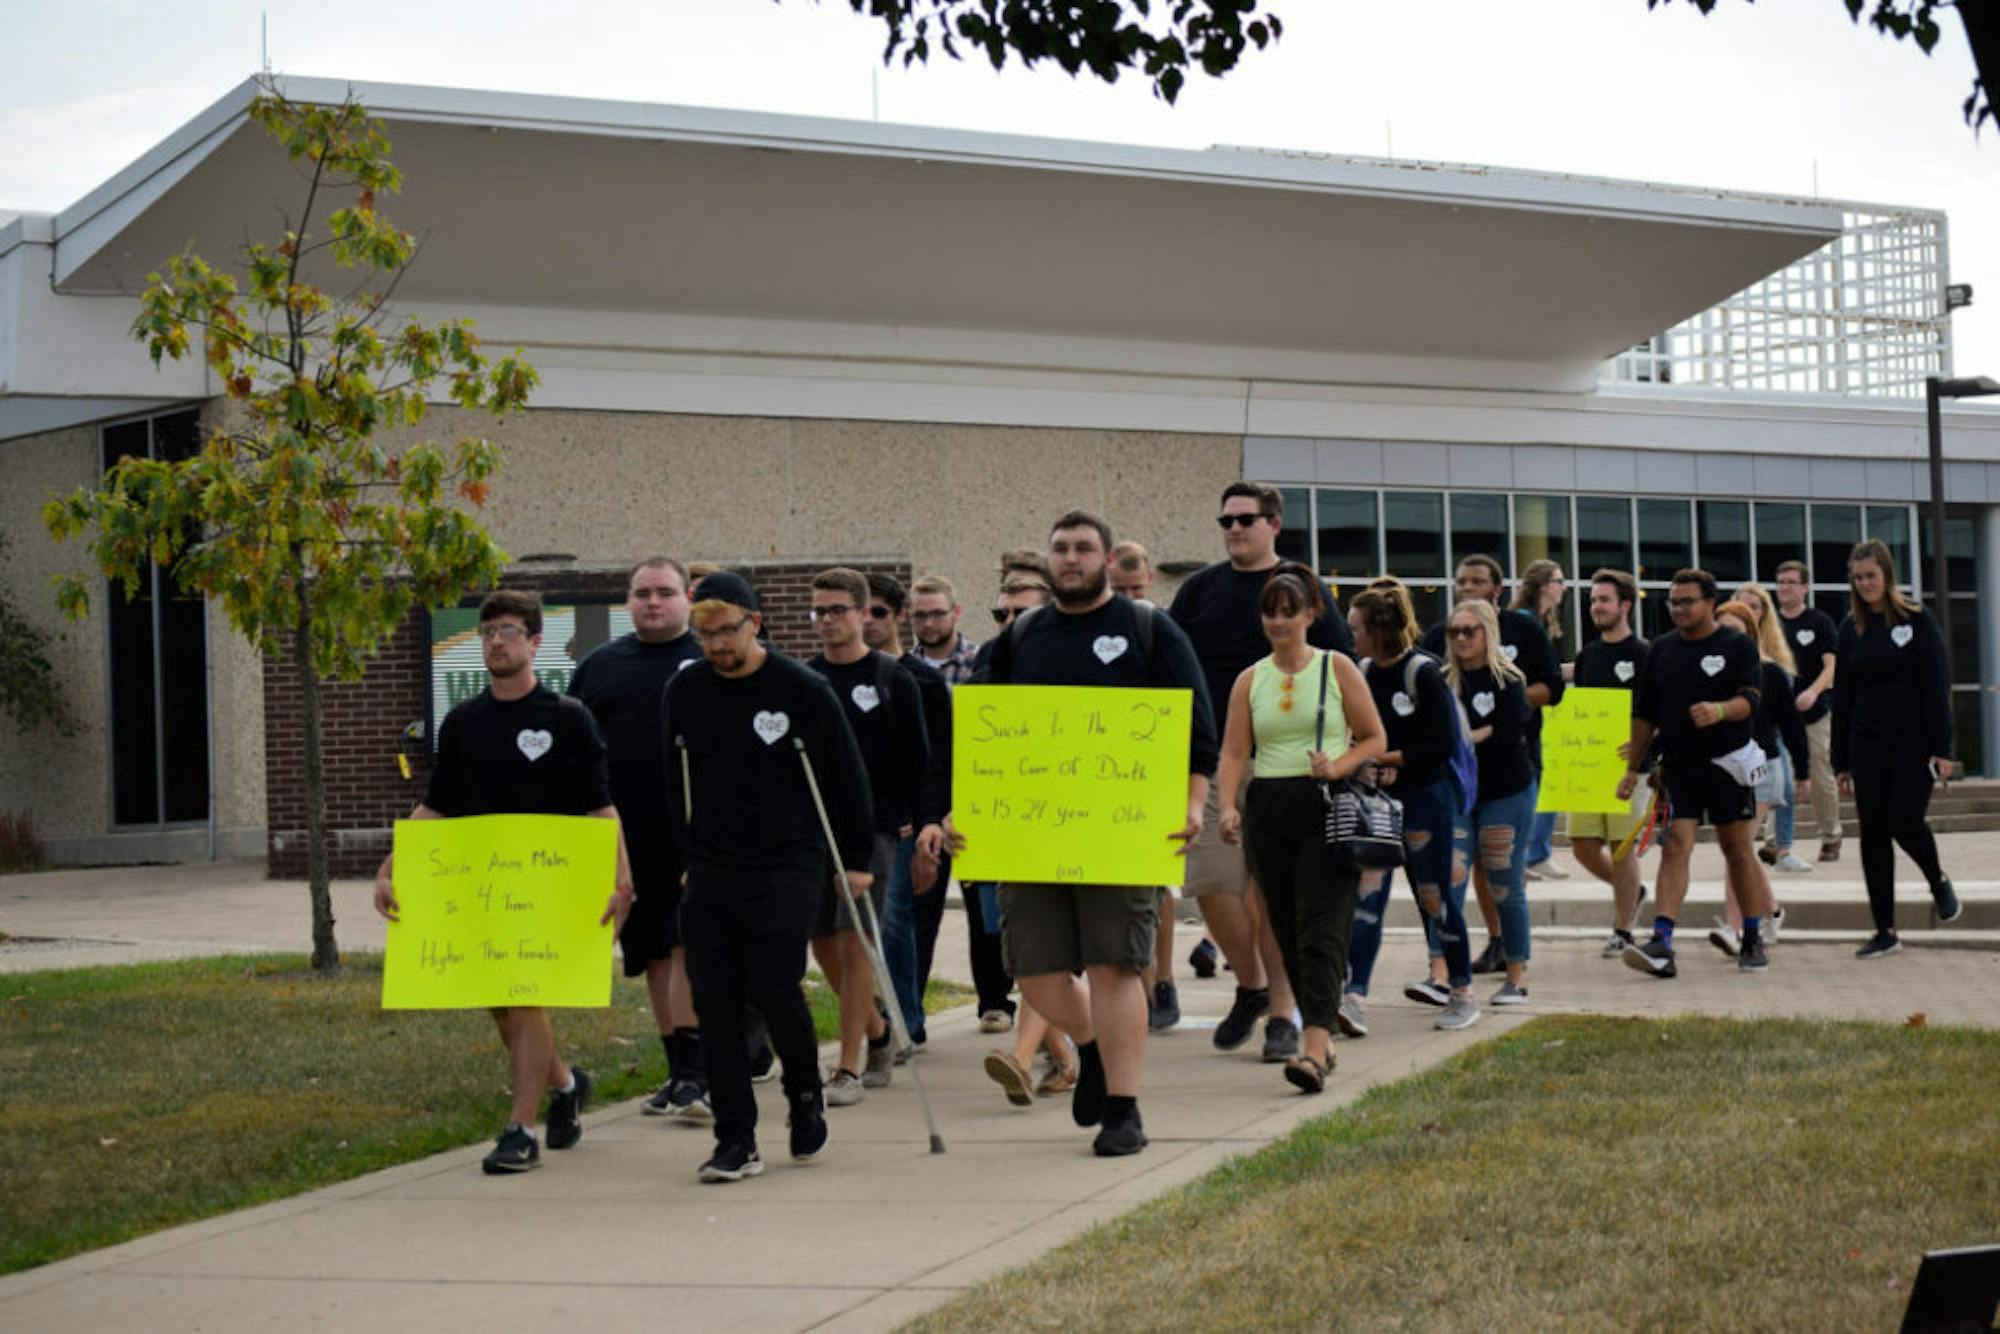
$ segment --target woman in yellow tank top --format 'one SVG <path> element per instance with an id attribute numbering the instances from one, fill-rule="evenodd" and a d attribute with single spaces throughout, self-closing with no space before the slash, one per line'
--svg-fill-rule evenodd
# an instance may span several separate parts
<path id="1" fill-rule="evenodd" d="M 1259 610 L 1272 653 L 1241 673 L 1230 692 L 1217 786 L 1221 794 L 1220 832 L 1226 842 L 1245 844 L 1247 862 L 1268 904 L 1270 920 L 1301 1010 L 1303 1052 L 1286 1063 L 1285 1077 L 1304 1092 L 1320 1093 L 1334 1062 L 1330 1043 L 1339 1010 L 1359 872 L 1334 863 L 1325 842 L 1320 782 L 1343 779 L 1384 751 L 1385 735 L 1371 694 L 1355 664 L 1339 652 L 1321 652 L 1306 642 L 1307 628 L 1328 609 L 1321 583 L 1308 567 L 1287 561 L 1276 568 L 1260 595 Z M 1240 810 L 1234 803 L 1254 750 L 1254 775 Z"/>

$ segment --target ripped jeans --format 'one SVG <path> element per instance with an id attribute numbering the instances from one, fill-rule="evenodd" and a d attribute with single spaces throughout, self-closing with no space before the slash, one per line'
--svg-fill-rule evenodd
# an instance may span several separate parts
<path id="1" fill-rule="evenodd" d="M 1404 807 L 1405 873 L 1423 916 L 1431 945 L 1443 953 L 1453 987 L 1470 986 L 1471 979 L 1468 933 L 1463 913 L 1471 844 L 1470 822 L 1457 816 L 1459 798 L 1456 786 L 1448 773 L 1428 787 L 1394 791 Z M 1365 873 L 1351 931 L 1347 991 L 1366 996 L 1381 944 L 1393 870 Z"/>
<path id="2" fill-rule="evenodd" d="M 1481 866 L 1485 867 L 1488 887 L 1500 918 L 1503 956 L 1509 964 L 1526 963 L 1530 957 L 1530 912 L 1526 894 L 1524 870 L 1529 832 L 1534 820 L 1537 785 L 1533 783 L 1509 796 L 1480 801 L 1472 812 L 1473 844 Z"/>

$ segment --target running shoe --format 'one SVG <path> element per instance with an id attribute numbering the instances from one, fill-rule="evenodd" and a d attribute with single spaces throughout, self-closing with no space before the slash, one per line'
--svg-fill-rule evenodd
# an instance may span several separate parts
<path id="1" fill-rule="evenodd" d="M 1432 978 L 1426 978 L 1406 985 L 1403 990 L 1404 996 L 1417 1003 L 1440 1007 L 1448 1006 L 1451 999 L 1451 990 L 1447 984 Z"/>
<path id="2" fill-rule="evenodd" d="M 1496 1006 L 1521 1006 L 1529 1003 L 1529 994 L 1527 989 L 1510 981 L 1503 984 L 1489 999 L 1489 1004 Z"/>
<path id="3" fill-rule="evenodd" d="M 1760 861 L 1767 865 L 1776 865 L 1781 858 L 1775 846 L 1769 843 L 1765 843 L 1758 848 L 1757 855 Z"/>
<path id="4" fill-rule="evenodd" d="M 1756 933 L 1747 933 L 1742 939 L 1740 952 L 1737 958 L 1738 971 L 1751 972 L 1762 972 L 1768 970 L 1769 964 L 1767 945 L 1761 935 Z"/>
<path id="5" fill-rule="evenodd" d="M 692 1077 L 683 1077 L 673 1095 L 673 1110 L 667 1114 L 692 1122 L 706 1122 L 713 1120 L 713 1112 L 706 1083 Z"/>
<path id="6" fill-rule="evenodd" d="M 794 1160 L 806 1161 L 815 1157 L 824 1146 L 828 1137 L 828 1130 L 824 1115 L 824 1104 L 820 1091 L 800 1092 L 792 1096 L 788 1121 L 790 1153 Z"/>
<path id="7" fill-rule="evenodd" d="M 705 1183 L 734 1182 L 763 1174 L 764 1165 L 754 1144 L 733 1143 L 720 1146 L 711 1158 L 699 1168 L 699 1179 Z"/>
<path id="8" fill-rule="evenodd" d="M 1208 979 L 1215 976 L 1217 969 L 1218 950 L 1212 941 L 1204 936 L 1192 950 L 1188 958 L 1189 965 L 1198 979 Z"/>
<path id="9" fill-rule="evenodd" d="M 1708 939 L 1711 944 L 1726 956 L 1733 958 L 1738 957 L 1741 945 L 1740 938 L 1736 930 L 1723 921 L 1717 920 L 1715 927 L 1708 932 Z"/>
<path id="10" fill-rule="evenodd" d="M 1644 946 L 1635 944 L 1627 945 L 1622 955 L 1623 962 L 1629 967 L 1659 979 L 1666 979 L 1678 976 L 1673 948 L 1655 933 Z"/>
<path id="11" fill-rule="evenodd" d="M 1504 971 L 1505 962 L 1502 944 L 1498 937 L 1490 938 L 1485 948 L 1472 962 L 1471 971 L 1476 974 L 1482 974 Z"/>
<path id="12" fill-rule="evenodd" d="M 580 1115 L 587 1106 L 594 1088 L 594 1079 L 588 1071 L 578 1067 L 571 1067 L 573 1089 L 567 1092 L 555 1091 L 550 1094 L 546 1120 L 546 1139 L 550 1150 L 565 1150 L 576 1144 L 581 1137 Z"/>
<path id="13" fill-rule="evenodd" d="M 1097 1156 L 1124 1156 L 1138 1153 L 1149 1144 L 1136 1108 L 1129 1113 L 1114 1120 L 1106 1119 L 1094 1141 L 1093 1150 Z"/>
<path id="14" fill-rule="evenodd" d="M 1013 1016 L 1004 1009 L 996 1008 L 983 1011 L 980 1016 L 979 1031 L 983 1034 L 990 1035 L 1008 1032 L 1013 1028 Z"/>
<path id="15" fill-rule="evenodd" d="M 1178 1025 L 1182 1017 L 1175 983 L 1163 980 L 1155 984 L 1149 999 L 1149 1029 L 1156 1032 L 1170 1029 Z"/>
<path id="16" fill-rule="evenodd" d="M 1820 848 L 1818 860 L 1822 863 L 1836 862 L 1840 860 L 1842 840 L 1837 839 L 1823 841 Z"/>
<path id="17" fill-rule="evenodd" d="M 1962 904 L 1949 878 L 1944 878 L 1931 888 L 1938 922 L 1942 924 L 1948 924 L 1958 919 L 1962 914 Z"/>
<path id="18" fill-rule="evenodd" d="M 1607 938 L 1601 950 L 1601 957 L 1609 959 L 1620 957 L 1625 947 L 1635 942 L 1630 932 L 1615 930 Z"/>
<path id="19" fill-rule="evenodd" d="M 673 1107 L 673 1094 L 681 1080 L 675 1077 L 671 1077 L 641 1103 L 642 1115 L 663 1117 L 677 1115 Z"/>
<path id="20" fill-rule="evenodd" d="M 1881 958 L 1901 951 L 1903 947 L 1899 938 L 1894 932 L 1876 932 L 1856 953 L 1855 957 L 1859 960 L 1869 960 Z"/>
<path id="21" fill-rule="evenodd" d="M 1469 993 L 1454 993 L 1447 1004 L 1434 1021 L 1434 1028 L 1449 1031 L 1461 1030 L 1471 1026 L 1480 1019 L 1481 1011 L 1479 1006 Z"/>
<path id="22" fill-rule="evenodd" d="M 1298 1055 L 1300 1051 L 1300 1030 L 1288 1017 L 1274 1016 L 1267 1021 L 1262 1057 L 1263 1063 L 1282 1063 Z"/>
<path id="23" fill-rule="evenodd" d="M 1777 858 L 1772 865 L 1776 871 L 1788 874 L 1801 874 L 1813 872 L 1814 866 L 1790 851 Z"/>
<path id="24" fill-rule="evenodd" d="M 825 1103 L 829 1106 L 845 1106 L 857 1104 L 865 1098 L 865 1091 L 861 1077 L 845 1068 L 833 1070 L 823 1084 Z"/>
<path id="25" fill-rule="evenodd" d="M 1552 857 L 1523 867 L 1529 879 L 1541 881 L 1560 881 L 1570 879 L 1570 873 L 1554 863 Z"/>
<path id="26" fill-rule="evenodd" d="M 1256 1020 L 1264 1015 L 1270 1005 L 1268 989 L 1252 990 L 1238 986 L 1230 1012 L 1217 1026 L 1213 1034 L 1213 1045 L 1220 1050 L 1231 1051 L 1241 1046 L 1251 1035 Z"/>
<path id="27" fill-rule="evenodd" d="M 1785 919 L 1785 910 L 1780 906 L 1763 919 L 1762 932 L 1764 943 L 1767 948 L 1776 944 Z"/>
<path id="28" fill-rule="evenodd" d="M 890 1084 L 893 1077 L 894 1055 L 891 1041 L 885 1040 L 878 1045 L 871 1040 L 868 1045 L 865 1067 L 861 1075 L 861 1084 L 867 1088 L 880 1088 Z"/>
<path id="29" fill-rule="evenodd" d="M 502 1175 L 524 1172 L 541 1166 L 539 1145 L 533 1132 L 516 1124 L 511 1124 L 499 1135 L 494 1148 L 482 1159 L 482 1171 L 489 1175 Z"/>
<path id="30" fill-rule="evenodd" d="M 1348 992 L 1343 994 L 1337 1016 L 1337 1023 L 1340 1033 L 1349 1038 L 1358 1039 L 1368 1037 L 1369 1030 L 1361 998 L 1357 993 Z"/>

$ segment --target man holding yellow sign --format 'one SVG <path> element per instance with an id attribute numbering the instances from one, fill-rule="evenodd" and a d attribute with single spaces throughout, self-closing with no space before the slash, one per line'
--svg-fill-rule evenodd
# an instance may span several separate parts
<path id="1" fill-rule="evenodd" d="M 524 822 L 492 831 L 526 839 L 527 846 L 504 847 L 497 842 L 474 848 L 433 838 L 421 861 L 397 877 L 395 853 L 384 859 L 376 877 L 375 908 L 390 922 L 385 957 L 385 1006 L 394 1004 L 410 970 L 440 978 L 471 962 L 475 949 L 484 963 L 505 964 L 506 995 L 467 999 L 440 988 L 432 1004 L 489 1004 L 511 1060 L 512 1116 L 481 1165 L 488 1175 L 524 1172 L 541 1164 L 534 1128 L 544 1088 L 549 1090 L 547 1138 L 551 1150 L 575 1145 L 593 1084 L 588 1071 L 568 1067 L 559 1056 L 546 1006 L 506 1004 L 515 997 L 542 999 L 539 973 L 567 959 L 602 980 L 602 998 L 581 1003 L 609 1004 L 610 924 L 623 925 L 633 900 L 630 871 L 609 792 L 604 744 L 586 707 L 541 685 L 532 668 L 543 626 L 540 598 L 530 593 L 499 589 L 480 606 L 479 631 L 490 681 L 486 690 L 454 707 L 440 725 L 429 789 L 410 817 L 412 821 L 477 816 L 588 816 L 611 821 L 614 890 L 593 932 L 577 944 L 533 931 L 527 922 L 538 911 L 578 933 L 589 911 L 575 896 L 592 892 L 571 871 L 596 866 L 599 885 L 605 863 L 602 837 L 591 860 L 590 840 L 563 841 L 559 826 Z M 456 902 L 441 902 L 453 875 L 465 876 L 464 914 L 517 914 L 523 924 L 498 941 L 494 932 L 461 950 L 442 930 L 414 940 L 414 926 L 403 926 L 399 884 L 430 920 L 449 919 Z M 556 902 L 543 905 L 539 891 L 550 891 Z"/>
<path id="2" fill-rule="evenodd" d="M 986 675 L 993 687 L 1036 687 L 1042 715 L 969 685 L 954 693 L 954 814 L 948 833 L 962 877 L 1002 879 L 1003 951 L 1026 999 L 1077 1044 L 1080 1074 L 1072 1098 L 1073 1118 L 1079 1126 L 1101 1126 L 1093 1148 L 1101 1157 L 1137 1153 L 1147 1144 L 1136 1100 L 1149 1014 L 1141 974 L 1151 961 L 1157 918 L 1157 885 L 1178 879 L 1173 861 L 1199 833 L 1219 743 L 1200 668 L 1186 637 L 1168 618 L 1111 592 L 1108 577 L 1111 528 L 1096 515 L 1074 510 L 1054 523 L 1049 549 L 1055 604 L 1028 612 L 993 642 Z M 1050 862 L 1046 848 L 1063 846 L 1060 860 Z M 1098 687 L 1091 693 L 1053 687 Z"/>

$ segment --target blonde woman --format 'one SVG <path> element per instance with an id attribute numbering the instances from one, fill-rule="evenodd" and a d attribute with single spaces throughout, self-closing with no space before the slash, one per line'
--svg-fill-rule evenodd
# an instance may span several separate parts
<path id="1" fill-rule="evenodd" d="M 1784 772 L 1773 777 L 1781 797 L 1772 804 L 1771 839 L 1760 847 L 1758 856 L 1767 865 L 1787 874 L 1809 873 L 1813 866 L 1792 852 L 1795 835 L 1795 808 L 1809 797 L 1810 785 L 1799 776 L 1811 774 L 1809 740 L 1807 750 L 1796 761 L 1789 746 L 1779 746 L 1772 766 Z M 1771 665 L 1782 669 L 1792 710 L 1800 715 L 1800 728 L 1803 735 L 1804 717 L 1797 706 L 1798 668 L 1796 657 L 1783 629 L 1773 597 L 1756 581 L 1741 584 L 1732 600 L 1755 614 L 1755 626 L 1750 635 L 1756 642 L 1768 676 Z M 1788 729 L 1783 734 L 1788 741 L 1792 735 Z"/>
<path id="2" fill-rule="evenodd" d="M 1448 649 L 1447 678 L 1466 710 L 1478 759 L 1478 792 L 1470 819 L 1476 855 L 1484 870 L 1499 916 L 1506 981 L 1489 999 L 1495 1005 L 1527 1004 L 1526 973 L 1531 951 L 1529 911 L 1526 899 L 1524 867 L 1537 783 L 1528 752 L 1529 709 L 1525 675 L 1502 652 L 1498 614 L 1489 603 L 1465 600 L 1455 606 L 1447 622 Z"/>

